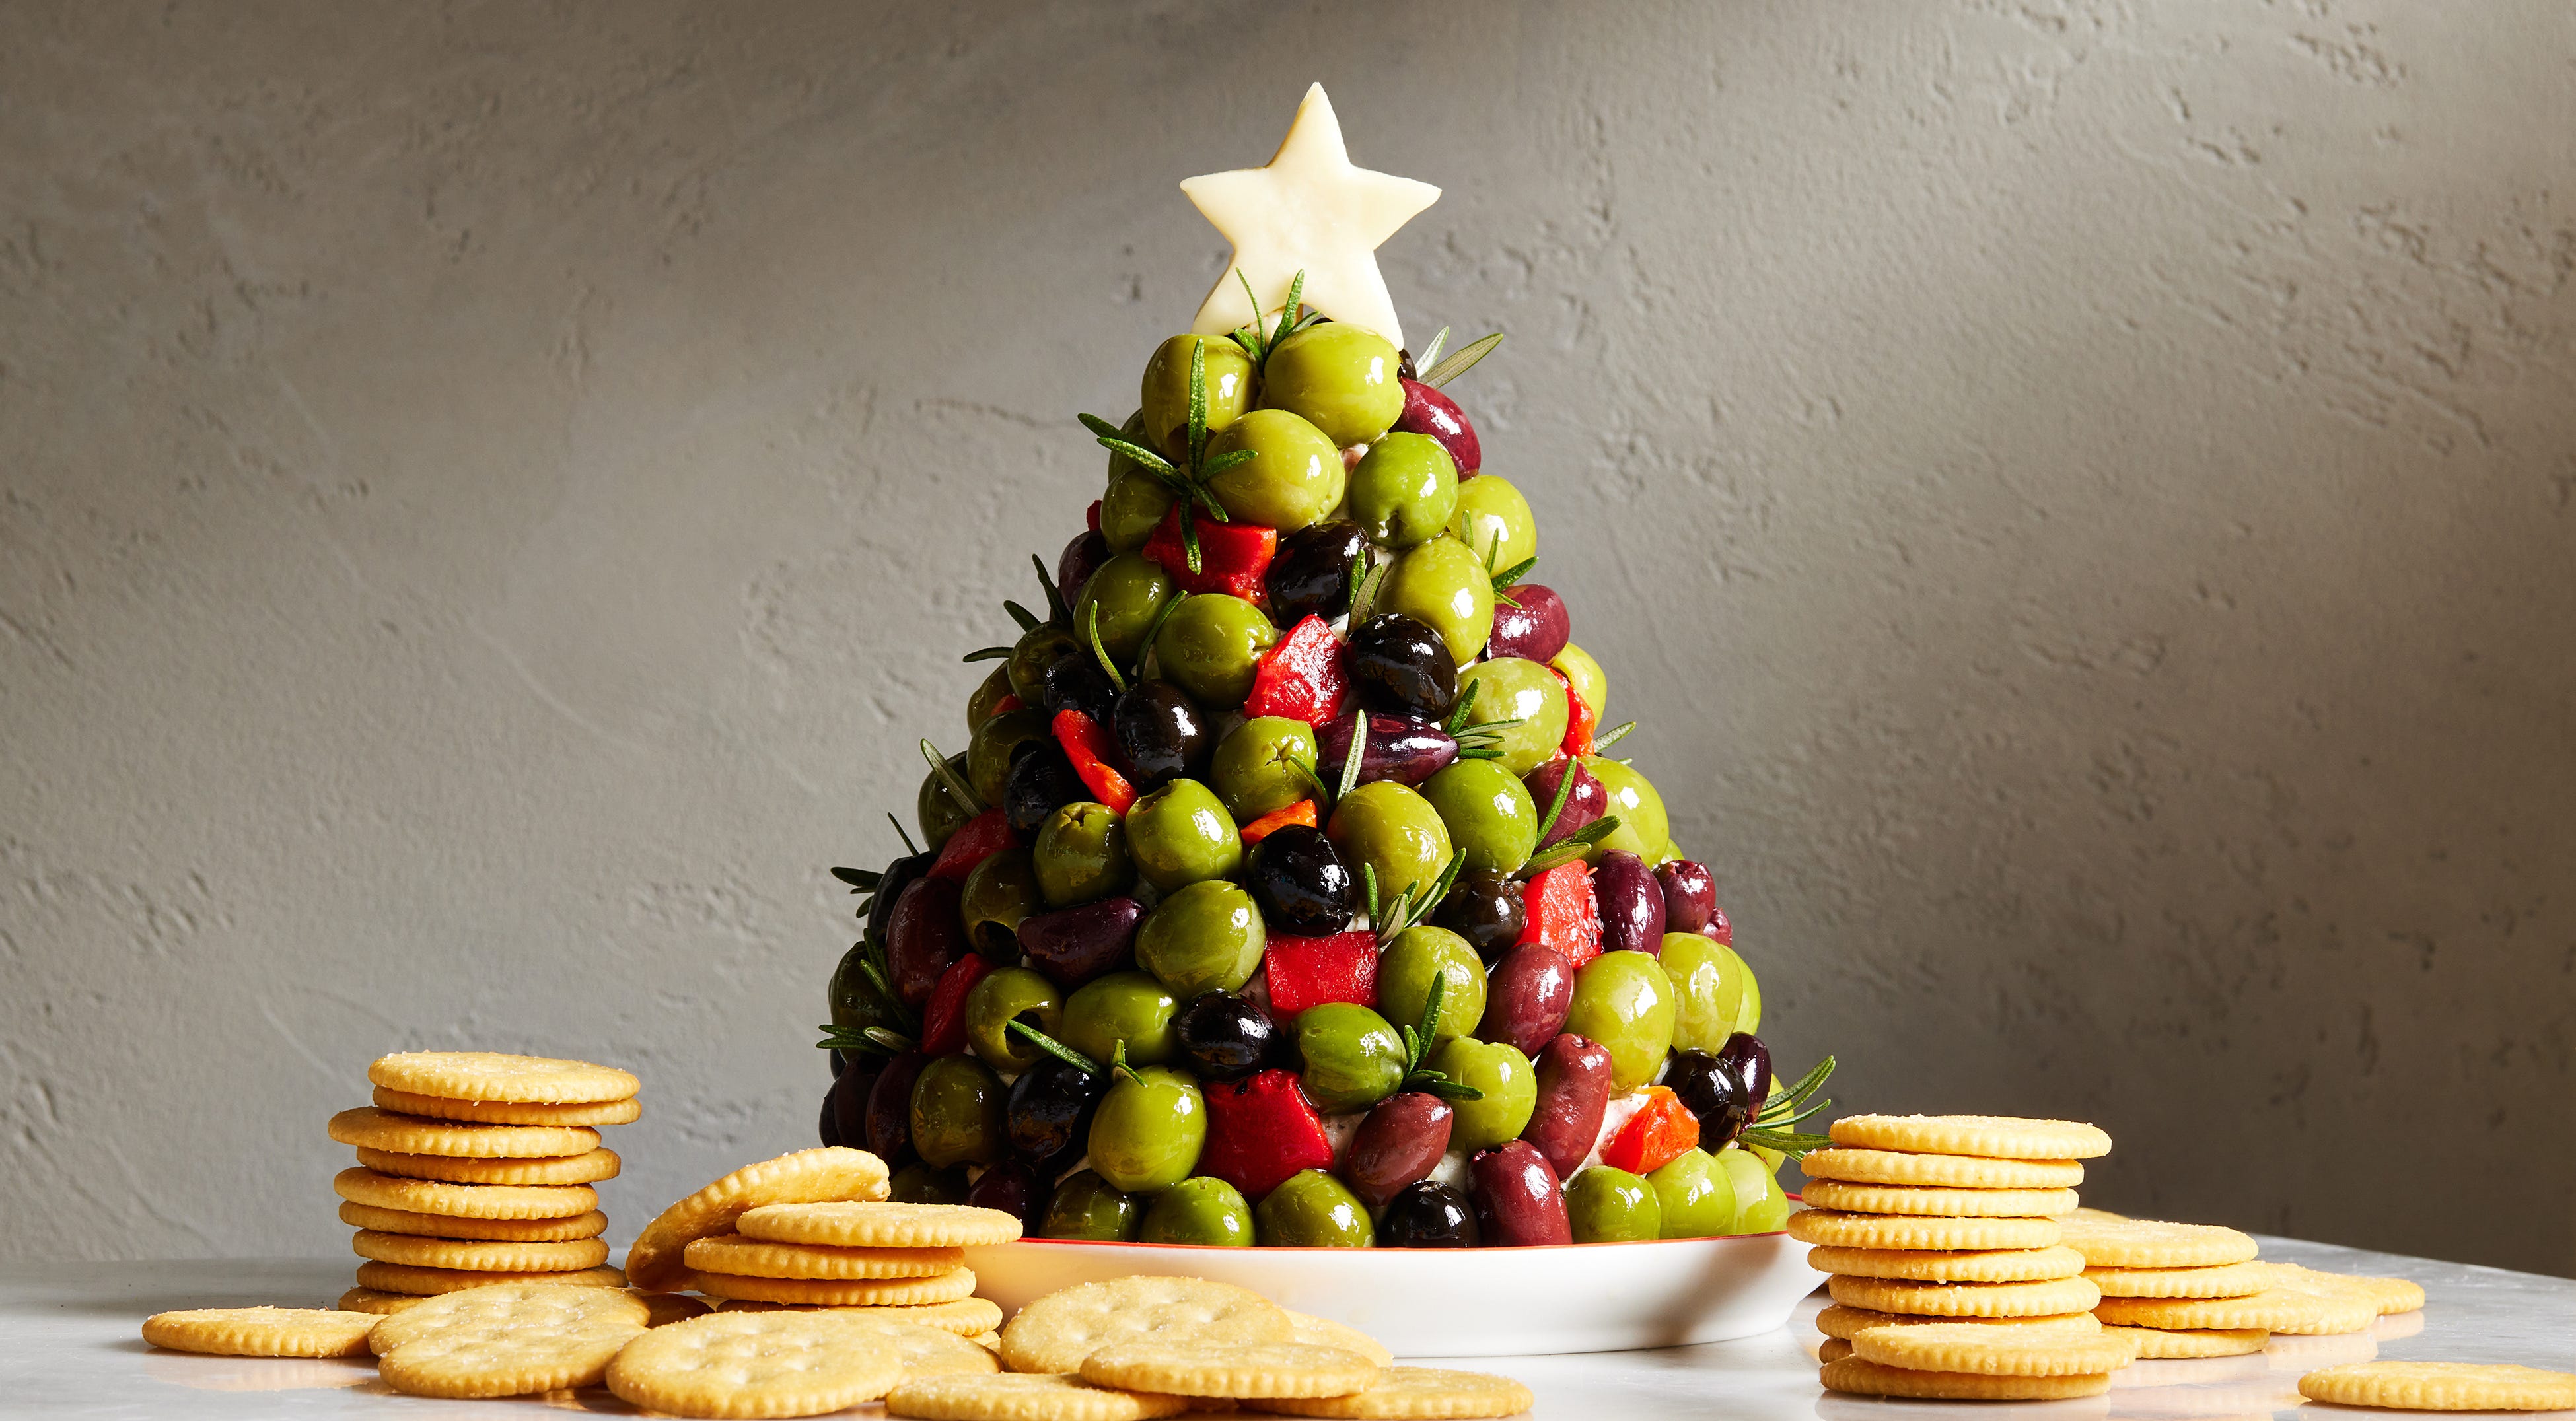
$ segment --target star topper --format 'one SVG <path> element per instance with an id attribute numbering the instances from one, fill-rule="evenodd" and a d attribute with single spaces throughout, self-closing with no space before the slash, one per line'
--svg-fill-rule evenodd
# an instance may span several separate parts
<path id="1" fill-rule="evenodd" d="M 1374 331 L 1402 348 L 1400 324 L 1373 250 L 1441 196 L 1436 186 L 1356 167 L 1351 163 L 1331 104 L 1319 82 L 1309 88 L 1279 149 L 1267 166 L 1193 177 L 1180 185 L 1193 204 L 1234 246 L 1226 270 L 1201 306 L 1192 329 L 1202 335 L 1225 335 L 1284 306 L 1292 278 L 1304 271 L 1303 303 L 1329 317 Z M 1254 311 L 1235 272 L 1240 269 L 1264 309 Z"/>

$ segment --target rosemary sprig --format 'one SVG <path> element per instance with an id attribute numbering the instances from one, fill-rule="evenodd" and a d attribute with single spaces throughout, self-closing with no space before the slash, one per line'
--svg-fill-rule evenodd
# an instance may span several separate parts
<path id="1" fill-rule="evenodd" d="M 1134 672 L 1138 679 L 1142 679 L 1146 661 L 1162 628 L 1180 607 L 1185 597 L 1176 594 L 1166 600 L 1158 611 L 1139 644 Z"/>
<path id="2" fill-rule="evenodd" d="M 972 816 L 981 815 L 987 807 L 969 784 L 949 764 L 946 757 L 925 737 L 919 741 L 920 751 L 947 793 Z"/>
<path id="3" fill-rule="evenodd" d="M 1470 683 L 1467 693 L 1460 701 L 1443 728 L 1458 746 L 1458 756 L 1462 759 L 1498 759 L 1503 752 L 1499 742 L 1501 732 L 1525 724 L 1522 718 L 1470 723 L 1470 719 L 1480 683 Z"/>
<path id="4" fill-rule="evenodd" d="M 1019 626 L 1023 634 L 1035 630 L 1043 624 L 1039 618 L 1015 601 L 1006 599 L 1003 604 L 1005 610 Z"/>
<path id="5" fill-rule="evenodd" d="M 1505 568 L 1498 568 L 1501 531 L 1497 530 L 1490 542 L 1485 561 L 1485 568 L 1497 603 L 1518 608 L 1522 605 L 1509 595 L 1511 589 L 1524 579 L 1538 562 L 1534 555 Z"/>
<path id="6" fill-rule="evenodd" d="M 913 1038 L 880 1026 L 873 1026 L 854 1031 L 827 1023 L 817 1027 L 825 1036 L 815 1044 L 818 1049 L 835 1049 L 854 1055 L 880 1054 L 889 1056 L 916 1049 L 917 1043 Z"/>
<path id="7" fill-rule="evenodd" d="M 1445 385 L 1470 369 L 1499 346 L 1504 338 L 1499 332 L 1479 339 L 1432 365 L 1420 375 L 1421 382 L 1437 388 Z"/>
<path id="8" fill-rule="evenodd" d="M 1594 742 L 1594 753 L 1599 756 L 1635 729 L 1637 723 L 1631 719 L 1597 736 Z"/>
<path id="9" fill-rule="evenodd" d="M 1098 628 L 1099 605 L 1095 602 L 1087 608 L 1086 633 L 1089 645 L 1097 661 L 1110 680 L 1116 692 L 1123 694 L 1127 688 L 1125 679 L 1116 663 L 1105 650 Z M 1177 603 L 1178 598 L 1172 598 L 1170 602 Z"/>
<path id="10" fill-rule="evenodd" d="M 1368 712 L 1364 709 L 1352 712 L 1355 720 L 1351 741 L 1345 757 L 1338 786 L 1332 797 L 1334 804 L 1348 796 L 1358 784 L 1363 762 L 1369 730 Z"/>
<path id="11" fill-rule="evenodd" d="M 889 812 L 886 816 L 904 845 L 908 856 L 917 856 L 920 851 L 899 819 Z"/>
<path id="12" fill-rule="evenodd" d="M 1416 371 L 1414 378 L 1419 379 L 1419 369 L 1436 366 L 1451 334 L 1451 328 L 1445 325 L 1433 336 L 1422 355 L 1415 359 Z"/>
<path id="13" fill-rule="evenodd" d="M 1014 652 L 1015 648 L 1010 646 L 989 646 L 972 651 L 964 655 L 960 660 L 967 665 L 983 661 L 1008 659 Z"/>
<path id="14" fill-rule="evenodd" d="M 1619 828 L 1621 823 L 1619 816 L 1608 815 L 1587 825 L 1531 859 L 1519 873 L 1524 879 L 1584 856 L 1595 846 Z"/>
<path id="15" fill-rule="evenodd" d="M 882 880 L 882 872 L 835 866 L 830 869 L 831 874 L 845 883 L 851 884 L 853 893 L 873 893 Z"/>
<path id="16" fill-rule="evenodd" d="M 1740 1142 L 1778 1151 L 1793 1161 L 1830 1143 L 1829 1136 L 1796 1131 L 1792 1127 L 1832 1106 L 1830 1098 L 1807 1103 L 1837 1066 L 1836 1058 L 1828 1055 L 1786 1091 L 1763 1104 L 1754 1121 L 1738 1136 Z"/>
<path id="17" fill-rule="evenodd" d="M 1400 1026 L 1407 1062 L 1397 1090 L 1425 1092 L 1449 1101 L 1473 1101 L 1482 1099 L 1481 1090 L 1450 1079 L 1444 1072 L 1426 1067 L 1424 1063 L 1436 1043 L 1434 1034 L 1446 990 L 1446 970 L 1434 973 L 1428 987 L 1424 1010 L 1418 1027 L 1410 1024 Z"/>
<path id="18" fill-rule="evenodd" d="M 1570 792 L 1579 767 L 1570 761 L 1560 776 L 1558 786 L 1539 826 L 1537 842 L 1544 843 L 1570 797 Z"/>
<path id="19" fill-rule="evenodd" d="M 1087 1075 L 1098 1075 L 1103 1069 L 1099 1063 L 1057 1040 L 1037 1027 L 1015 1017 L 1005 1022 L 1005 1030 L 1017 1034 L 1041 1051 L 1053 1056 Z"/>
<path id="20" fill-rule="evenodd" d="M 1069 625 L 1072 620 L 1070 610 L 1062 591 L 1054 580 L 1040 556 L 1032 553 L 1031 560 L 1045 594 L 1050 611 L 1050 621 L 1060 625 Z"/>

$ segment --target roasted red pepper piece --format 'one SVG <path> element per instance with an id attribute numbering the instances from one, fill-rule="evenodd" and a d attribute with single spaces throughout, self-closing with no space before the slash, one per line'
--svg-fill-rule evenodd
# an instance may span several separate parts
<path id="1" fill-rule="evenodd" d="M 966 1041 L 966 1001 L 974 986 L 994 969 L 992 962 L 972 952 L 954 963 L 940 976 L 923 1010 L 923 1034 L 920 1049 L 932 1058 L 963 1051 Z"/>
<path id="2" fill-rule="evenodd" d="M 1255 1201 L 1295 1174 L 1308 1169 L 1329 1169 L 1333 1162 L 1332 1144 L 1316 1111 L 1301 1092 L 1296 1076 L 1288 1070 L 1271 1068 L 1238 1082 L 1213 1083 L 1203 1088 L 1208 1117 L 1207 1136 L 1195 1172 L 1225 1180 Z"/>
<path id="3" fill-rule="evenodd" d="M 1647 1088 L 1647 1101 L 1601 1148 L 1602 1163 L 1633 1174 L 1646 1174 L 1664 1165 L 1699 1144 L 1700 1122 L 1671 1089 L 1657 1084 Z"/>
<path id="4" fill-rule="evenodd" d="M 1274 933 L 1267 938 L 1264 958 L 1268 993 L 1275 1018 L 1288 1021 L 1313 1006 L 1329 1002 L 1346 1002 L 1374 1008 L 1377 1004 L 1377 942 L 1373 932 L 1352 931 L 1325 937 L 1304 937 Z"/>
<path id="5" fill-rule="evenodd" d="M 1026 703 L 1014 693 L 1006 693 L 1003 697 L 996 701 L 992 707 L 991 714 L 997 716 L 1011 711 L 1026 708 Z"/>
<path id="6" fill-rule="evenodd" d="M 996 852 L 1019 846 L 1019 839 L 1009 826 L 1003 810 L 995 808 L 987 810 L 956 830 L 941 848 L 933 864 L 925 873 L 928 877 L 962 881 L 972 869 Z"/>
<path id="7" fill-rule="evenodd" d="M 1241 841 L 1248 847 L 1259 842 L 1278 829 L 1292 825 L 1302 825 L 1310 828 L 1317 827 L 1319 822 L 1318 808 L 1314 800 L 1302 800 L 1297 803 L 1273 811 L 1258 818 L 1240 830 Z"/>
<path id="8" fill-rule="evenodd" d="M 1323 618 L 1310 614 L 1299 621 L 1258 663 L 1243 713 L 1246 718 L 1285 717 L 1318 727 L 1334 719 L 1343 709 L 1350 685 L 1343 644 Z"/>
<path id="9" fill-rule="evenodd" d="M 1113 765 L 1117 752 L 1108 732 L 1080 711 L 1067 708 L 1058 712 L 1051 723 L 1053 734 L 1069 758 L 1078 777 L 1091 792 L 1095 800 L 1123 816 L 1138 798 L 1134 788 Z"/>
<path id="10" fill-rule="evenodd" d="M 1200 571 L 1191 573 L 1179 526 L 1179 509 L 1176 505 L 1162 520 L 1141 550 L 1144 557 L 1163 567 L 1181 590 L 1194 593 L 1224 593 L 1257 602 L 1264 599 L 1265 574 L 1277 550 L 1277 532 L 1274 528 L 1242 523 L 1220 523 L 1201 514 L 1192 519 L 1201 552 Z"/>
<path id="11" fill-rule="evenodd" d="M 1598 727 L 1598 712 L 1573 690 L 1569 678 L 1552 666 L 1550 670 L 1566 689 L 1568 714 L 1567 731 L 1562 742 L 1563 753 L 1578 758 L 1595 754 L 1595 738 Z"/>
<path id="12" fill-rule="evenodd" d="M 1588 865 L 1576 860 L 1547 870 L 1529 879 L 1524 888 L 1525 926 L 1521 943 L 1540 942 L 1556 949 L 1577 971 L 1601 953 L 1601 928 Z"/>

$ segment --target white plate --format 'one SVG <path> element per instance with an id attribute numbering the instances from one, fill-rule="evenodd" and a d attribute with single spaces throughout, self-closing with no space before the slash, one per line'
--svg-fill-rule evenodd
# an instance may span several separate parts
<path id="1" fill-rule="evenodd" d="M 1673 1346 L 1752 1336 L 1784 1325 L 1796 1303 L 1824 1280 L 1805 1262 L 1806 1246 L 1774 1233 L 1713 1238 L 1526 1248 L 1454 1249 L 1239 1248 L 1033 1240 L 967 1249 L 980 1293 L 1011 1313 L 1042 1295 L 1074 1284 L 1137 1274 L 1200 1277 L 1250 1288 L 1288 1308 L 1343 1322 L 1372 1335 L 1401 1357 L 1461 1357 L 1614 1351 Z"/>

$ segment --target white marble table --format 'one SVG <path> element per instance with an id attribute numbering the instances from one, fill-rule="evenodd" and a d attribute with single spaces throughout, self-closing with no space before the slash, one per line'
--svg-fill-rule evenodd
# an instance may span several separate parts
<path id="1" fill-rule="evenodd" d="M 603 1390 L 513 1402 L 450 1402 L 398 1396 L 383 1389 L 370 1362 L 206 1358 L 156 1351 L 138 1338 L 141 1318 L 164 1309 L 256 1304 L 327 1306 L 346 1285 L 355 1259 L 0 1266 L 0 1417 L 403 1418 L 509 1416 L 511 1407 L 637 1415 Z M 2294 1380 L 2305 1369 L 2371 1357 L 2511 1362 L 2576 1371 L 2576 1281 L 2266 1238 L 2264 1256 L 2332 1270 L 2411 1277 L 2426 1286 L 2431 1300 L 2423 1313 L 2382 1319 L 2373 1332 L 2345 1337 L 2276 1339 L 2270 1353 L 2246 1358 L 2141 1363 L 2121 1374 L 2108 1397 L 2012 1407 L 2011 1416 L 2037 1421 L 2068 1417 L 2155 1421 L 2271 1415 L 2300 1406 Z M 1822 1301 L 1810 1298 L 1789 1328 L 1758 1338 L 1663 1351 L 1480 1360 L 1457 1365 L 1512 1374 L 1535 1388 L 1540 1418 L 1742 1418 L 1746 1421 L 1959 1421 L 1964 1404 L 1891 1402 L 1826 1395 L 1816 1386 L 1812 1318 Z M 873 1405 L 845 1415 L 880 1415 Z"/>

